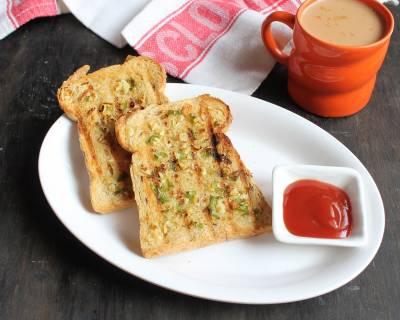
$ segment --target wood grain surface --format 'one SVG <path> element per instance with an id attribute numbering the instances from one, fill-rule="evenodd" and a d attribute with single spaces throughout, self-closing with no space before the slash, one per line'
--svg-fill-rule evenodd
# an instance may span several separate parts
<path id="1" fill-rule="evenodd" d="M 400 8 L 390 6 L 397 22 L 388 55 L 379 76 L 371 102 L 363 111 L 352 117 L 340 119 L 324 119 L 309 114 L 297 108 L 288 96 L 286 89 L 287 71 L 278 65 L 254 95 L 282 106 L 310 120 L 329 132 L 346 145 L 364 164 L 375 179 L 384 201 L 386 213 L 386 228 L 383 243 L 375 259 L 361 275 L 343 287 L 331 293 L 309 300 L 290 304 L 254 306 L 219 303 L 185 296 L 151 285 L 125 273 L 99 258 L 72 236 L 53 214 L 45 199 L 40 187 L 37 171 L 37 163 L 40 146 L 46 132 L 61 113 L 55 99 L 56 90 L 63 80 L 82 64 L 90 64 L 95 69 L 122 61 L 127 54 L 135 54 L 131 48 L 116 49 L 87 29 L 71 15 L 40 19 L 27 24 L 0 42 L 0 305 L 0 319 L 219 319 L 325 319 L 400 319 L 400 80 L 400 51 L 399 24 Z M 170 78 L 170 82 L 178 80 Z"/>

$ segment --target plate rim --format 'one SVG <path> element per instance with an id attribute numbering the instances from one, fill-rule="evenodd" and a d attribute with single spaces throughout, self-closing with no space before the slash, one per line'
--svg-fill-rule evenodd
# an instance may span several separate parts
<path id="1" fill-rule="evenodd" d="M 386 219 L 383 200 L 375 181 L 372 176 L 364 165 L 352 151 L 335 137 L 328 132 L 311 121 L 293 112 L 273 103 L 259 98 L 228 90 L 207 86 L 182 83 L 167 83 L 166 91 L 171 90 L 175 87 L 179 88 L 188 87 L 196 90 L 209 91 L 219 91 L 229 95 L 236 95 L 244 97 L 251 100 L 255 99 L 262 104 L 269 104 L 271 107 L 278 108 L 280 112 L 285 113 L 299 121 L 304 122 L 315 129 L 321 130 L 337 143 L 341 145 L 363 169 L 367 175 L 370 185 L 376 193 L 378 206 L 381 212 L 382 224 L 382 228 L 379 232 L 378 241 L 375 242 L 373 250 L 368 251 L 368 256 L 359 268 L 352 270 L 346 277 L 332 285 L 316 293 L 310 294 L 303 294 L 301 298 L 297 297 L 286 299 L 281 299 L 274 301 L 237 299 L 211 295 L 193 293 L 178 286 L 172 286 L 153 279 L 142 274 L 135 273 L 121 265 L 119 265 L 84 241 L 81 236 L 69 227 L 62 217 L 57 211 L 49 199 L 45 186 L 43 170 L 44 147 L 53 129 L 58 126 L 65 120 L 72 121 L 63 113 L 49 128 L 42 142 L 39 153 L 38 164 L 39 181 L 47 202 L 58 219 L 72 235 L 78 239 L 82 244 L 94 253 L 115 267 L 129 274 L 154 285 L 182 294 L 198 298 L 214 301 L 253 305 L 268 304 L 287 303 L 306 300 L 331 292 L 343 286 L 361 274 L 369 265 L 376 255 L 381 245 L 384 235 Z"/>

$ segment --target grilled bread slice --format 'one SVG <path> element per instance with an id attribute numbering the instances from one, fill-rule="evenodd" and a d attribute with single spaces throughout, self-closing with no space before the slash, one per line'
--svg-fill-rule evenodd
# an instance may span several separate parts
<path id="1" fill-rule="evenodd" d="M 228 106 L 220 100 L 207 95 L 192 99 L 160 105 L 151 105 L 142 110 L 136 110 L 118 119 L 116 123 L 116 135 L 121 146 L 132 153 L 131 177 L 139 212 L 141 249 L 145 257 L 152 257 L 208 245 L 226 240 L 247 237 L 269 231 L 271 227 L 271 210 L 228 138 L 223 132 L 227 129 L 231 121 L 231 116 Z"/>
<path id="2" fill-rule="evenodd" d="M 114 128 L 116 119 L 139 105 L 158 104 L 168 101 L 163 92 L 166 82 L 166 74 L 163 68 L 151 59 L 143 57 L 128 57 L 123 64 L 110 66 L 88 74 L 89 66 L 84 66 L 79 69 L 67 80 L 60 87 L 57 95 L 60 106 L 71 119 L 77 122 L 80 144 L 85 160 L 90 180 L 90 193 L 93 210 L 99 213 L 105 213 L 132 206 L 134 200 L 131 182 L 129 175 L 130 155 L 127 151 L 123 150 L 116 141 Z"/>

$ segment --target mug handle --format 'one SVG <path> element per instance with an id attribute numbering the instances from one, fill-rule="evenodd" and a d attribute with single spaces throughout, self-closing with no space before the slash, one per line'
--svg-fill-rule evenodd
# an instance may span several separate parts
<path id="1" fill-rule="evenodd" d="M 269 15 L 263 22 L 261 30 L 261 34 L 264 44 L 269 51 L 276 59 L 280 64 L 287 65 L 290 56 L 284 53 L 278 46 L 275 39 L 272 34 L 271 27 L 271 22 L 277 21 L 285 24 L 293 30 L 295 23 L 295 15 L 282 11 L 278 11 L 280 12 L 275 12 Z"/>

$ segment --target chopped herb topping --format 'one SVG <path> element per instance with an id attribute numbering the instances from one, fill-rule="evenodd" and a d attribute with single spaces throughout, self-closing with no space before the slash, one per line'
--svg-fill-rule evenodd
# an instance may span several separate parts
<path id="1" fill-rule="evenodd" d="M 246 200 L 238 198 L 234 199 L 237 205 L 235 209 L 237 211 L 241 212 L 243 217 L 249 214 L 249 210 L 248 205 Z"/>
<path id="2" fill-rule="evenodd" d="M 179 160 L 181 161 L 186 159 L 185 153 L 181 150 L 179 150 L 177 154 L 177 156 L 178 160 Z"/>
<path id="3" fill-rule="evenodd" d="M 194 199 L 196 195 L 196 192 L 194 191 L 188 191 L 185 193 L 185 197 L 192 203 L 194 202 Z"/>
<path id="4" fill-rule="evenodd" d="M 168 110 L 167 115 L 170 116 L 175 116 L 182 115 L 182 111 L 180 110 Z"/>
<path id="5" fill-rule="evenodd" d="M 196 117 L 192 112 L 189 116 L 189 121 L 193 124 L 194 124 Z"/>
<path id="6" fill-rule="evenodd" d="M 146 143 L 151 145 L 152 144 L 158 140 L 160 139 L 160 135 L 158 134 L 155 134 L 151 135 L 148 139 L 147 137 Z"/>
<path id="7" fill-rule="evenodd" d="M 85 95 L 84 100 L 84 102 L 93 102 L 93 101 L 95 98 L 95 94 L 92 90 L 90 93 L 89 91 L 87 95 Z"/>
<path id="8" fill-rule="evenodd" d="M 170 169 L 175 172 L 177 169 L 177 167 L 176 160 L 171 160 L 169 163 Z"/>
<path id="9" fill-rule="evenodd" d="M 222 194 L 224 193 L 224 189 L 220 187 L 221 186 L 217 183 L 219 182 L 214 182 L 216 181 L 212 182 L 211 186 L 211 190 L 216 193 L 218 194 Z"/>
<path id="10" fill-rule="evenodd" d="M 109 103 L 104 103 L 102 106 L 101 112 L 106 116 L 111 117 L 109 118 L 115 119 L 117 118 L 116 109 L 114 105 Z"/>
<path id="11" fill-rule="evenodd" d="M 122 113 L 126 113 L 127 112 L 129 108 L 130 102 L 126 100 L 126 101 L 121 102 L 121 110 L 124 112 Z"/>
<path id="12" fill-rule="evenodd" d="M 197 228 L 201 230 L 204 229 L 204 224 L 202 223 L 197 222 L 196 225 Z"/>
<path id="13" fill-rule="evenodd" d="M 128 93 L 128 92 L 130 88 L 129 80 L 125 80 L 123 79 L 121 80 L 120 80 L 117 86 L 116 90 L 121 93 L 124 94 Z"/>
<path id="14" fill-rule="evenodd" d="M 168 157 L 168 154 L 166 152 L 160 151 L 161 152 L 157 152 L 153 154 L 155 160 L 160 160 L 164 159 Z"/>
<path id="15" fill-rule="evenodd" d="M 118 188 L 114 191 L 114 195 L 118 195 L 118 194 L 127 192 L 127 189 L 123 188 Z"/>
<path id="16" fill-rule="evenodd" d="M 219 217 L 218 213 L 217 212 L 217 208 L 218 200 L 219 198 L 215 196 L 211 196 L 210 198 L 209 209 L 210 212 L 212 217 L 218 219 Z"/>
<path id="17" fill-rule="evenodd" d="M 127 78 L 127 81 L 130 87 L 130 90 L 132 90 L 135 85 L 135 80 L 133 78 L 129 78 L 128 80 Z"/>
<path id="18" fill-rule="evenodd" d="M 169 200 L 168 196 L 165 193 L 161 192 L 160 192 L 158 197 L 159 201 L 163 204 L 169 201 Z"/>
<path id="19" fill-rule="evenodd" d="M 155 184 L 151 184 L 151 188 L 154 194 L 157 196 L 158 192 L 157 190 L 158 190 L 157 186 Z"/>
<path id="20" fill-rule="evenodd" d="M 169 201 L 169 199 L 166 193 L 159 187 L 153 184 L 152 187 L 152 189 L 157 199 L 163 204 Z"/>
<path id="21" fill-rule="evenodd" d="M 246 216 L 250 214 L 249 213 L 247 205 L 245 207 L 241 207 L 240 210 L 242 212 L 242 216 Z"/>
<path id="22" fill-rule="evenodd" d="M 206 149 L 202 149 L 201 154 L 202 158 L 206 158 L 212 156 L 213 152 L 212 153 L 212 148 L 204 148 Z"/>
<path id="23" fill-rule="evenodd" d="M 174 185 L 173 184 L 169 179 L 167 179 L 165 187 L 166 190 L 169 191 L 172 189 Z"/>

